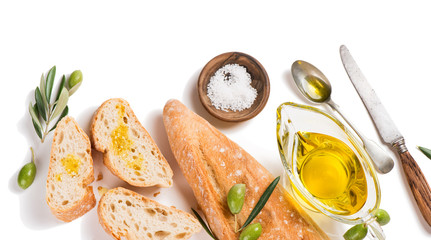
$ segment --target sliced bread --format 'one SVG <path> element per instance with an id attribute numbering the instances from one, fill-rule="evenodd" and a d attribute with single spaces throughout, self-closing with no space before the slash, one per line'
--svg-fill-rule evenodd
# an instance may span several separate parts
<path id="1" fill-rule="evenodd" d="M 201 227 L 199 223 L 192 215 L 172 207 L 167 207 L 132 191 L 121 187 L 110 190 L 104 194 L 100 200 L 98 207 L 98 211 L 99 221 L 107 233 L 117 239 L 152 239 L 175 240 L 188 239 L 195 233 L 200 231 Z"/>
<path id="2" fill-rule="evenodd" d="M 91 155 L 91 145 L 88 137 L 73 118 L 69 117 L 64 117 L 58 124 L 55 131 L 53 139 L 46 187 L 46 197 L 47 203 L 54 215 L 62 221 L 69 222 L 83 215 L 95 206 L 96 200 L 93 191 L 92 186 L 87 186 L 94 180 L 93 165 L 93 161 Z"/>
<path id="3" fill-rule="evenodd" d="M 106 101 L 102 104 L 94 115 L 91 127 L 91 137 L 94 148 L 104 154 L 104 163 L 113 174 L 132 185 L 142 187 L 151 186 L 168 187 L 172 186 L 172 177 L 173 173 L 168 163 L 151 137 L 138 120 L 128 103 L 122 99 L 111 99 Z"/>

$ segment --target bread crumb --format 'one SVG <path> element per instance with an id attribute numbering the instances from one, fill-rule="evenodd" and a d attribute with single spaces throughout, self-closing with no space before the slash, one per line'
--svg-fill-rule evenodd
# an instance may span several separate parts
<path id="1" fill-rule="evenodd" d="M 152 195 L 155 197 L 157 197 L 160 193 L 161 192 L 157 192 Z"/>
<path id="2" fill-rule="evenodd" d="M 99 181 L 103 179 L 103 176 L 102 172 L 100 172 L 97 177 L 96 181 Z"/>

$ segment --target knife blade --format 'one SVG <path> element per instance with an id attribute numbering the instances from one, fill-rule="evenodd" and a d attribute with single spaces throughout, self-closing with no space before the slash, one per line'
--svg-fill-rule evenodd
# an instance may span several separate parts
<path id="1" fill-rule="evenodd" d="M 404 172 L 415 200 L 426 222 L 431 226 L 431 190 L 420 168 L 409 152 L 407 148 L 403 137 L 392 120 L 376 94 L 357 65 L 346 46 L 342 45 L 340 48 L 340 55 L 345 69 L 351 81 L 364 104 L 384 142 L 390 144 L 398 152 Z"/>
<path id="2" fill-rule="evenodd" d="M 388 143 L 392 145 L 403 137 L 392 120 L 384 107 L 375 92 L 369 84 L 366 79 L 362 72 L 357 65 L 355 61 L 352 57 L 348 49 L 343 45 L 340 48 L 341 58 L 347 73 L 360 97 L 368 111 L 378 130 L 384 142 Z"/>

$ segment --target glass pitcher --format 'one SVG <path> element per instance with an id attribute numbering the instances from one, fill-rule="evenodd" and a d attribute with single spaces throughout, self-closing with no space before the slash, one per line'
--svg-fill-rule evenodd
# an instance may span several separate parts
<path id="1" fill-rule="evenodd" d="M 368 155 L 357 138 L 339 121 L 332 116 L 316 108 L 289 102 L 280 105 L 277 110 L 277 136 L 278 146 L 283 166 L 288 179 L 288 186 L 299 203 L 310 210 L 319 212 L 340 222 L 353 225 L 365 222 L 369 227 L 367 236 L 371 239 L 385 239 L 384 233 L 374 216 L 379 207 L 380 201 L 380 188 L 375 170 Z"/>

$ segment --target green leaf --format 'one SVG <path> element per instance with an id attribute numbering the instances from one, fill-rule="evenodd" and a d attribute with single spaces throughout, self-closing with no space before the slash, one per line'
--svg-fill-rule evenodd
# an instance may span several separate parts
<path id="1" fill-rule="evenodd" d="M 45 88 L 45 80 L 43 72 L 41 78 L 40 82 L 40 86 L 39 86 L 42 98 L 45 108 L 48 108 L 48 103 L 46 99 Z"/>
<path id="2" fill-rule="evenodd" d="M 68 107 L 67 105 L 58 119 L 56 123 L 49 131 L 50 132 L 55 129 L 58 124 L 61 120 L 63 118 L 68 114 Z"/>
<path id="3" fill-rule="evenodd" d="M 42 128 L 39 120 L 36 106 L 32 106 L 31 102 L 29 105 L 29 109 L 30 115 L 31 116 L 34 128 L 38 136 L 42 139 Z"/>
<path id="4" fill-rule="evenodd" d="M 45 92 L 47 101 L 50 102 L 50 99 L 52 91 L 54 81 L 56 72 L 56 66 L 53 66 L 49 71 L 46 78 L 46 86 Z"/>
<path id="5" fill-rule="evenodd" d="M 253 220 L 260 212 L 265 205 L 271 195 L 278 183 L 280 179 L 280 176 L 278 176 L 278 177 L 274 179 L 272 183 L 270 184 L 262 195 L 247 219 L 244 224 L 238 231 L 240 231 L 246 227 L 247 227 L 248 223 L 249 225 Z"/>
<path id="6" fill-rule="evenodd" d="M 418 149 L 426 156 L 431 159 L 431 149 L 426 148 L 424 147 L 418 146 Z"/>
<path id="7" fill-rule="evenodd" d="M 39 127 L 40 128 L 42 128 L 39 120 L 38 113 L 36 106 L 32 106 L 31 102 L 29 105 L 29 112 L 32 119 Z"/>
<path id="8" fill-rule="evenodd" d="M 191 209 L 196 217 L 197 217 L 198 220 L 202 226 L 208 234 L 211 237 L 216 240 L 218 239 L 213 235 L 213 234 L 209 227 L 207 226 L 205 222 L 197 212 L 192 208 Z"/>
<path id="9" fill-rule="evenodd" d="M 33 106 L 33 109 L 36 115 L 38 120 L 40 119 L 40 116 L 38 111 L 37 106 L 35 103 Z M 31 102 L 30 105 L 31 107 Z"/>
<path id="10" fill-rule="evenodd" d="M 42 129 L 40 128 L 39 127 L 36 122 L 32 120 L 34 128 L 39 138 L 41 139 L 43 138 L 42 133 Z"/>
<path id="11" fill-rule="evenodd" d="M 58 89 L 57 96 L 55 100 L 56 101 L 58 101 L 59 98 L 62 90 L 65 86 L 66 78 L 64 74 L 62 77 L 61 83 L 60 81 L 60 85 Z"/>
<path id="12" fill-rule="evenodd" d="M 41 93 L 39 87 L 37 87 L 35 91 L 35 97 L 36 103 L 38 110 L 39 114 L 45 121 L 47 120 L 46 113 L 45 105 L 44 105 Z"/>
<path id="13" fill-rule="evenodd" d="M 53 119 L 60 115 L 64 110 L 67 104 L 69 96 L 69 94 L 66 88 L 63 88 L 61 92 L 58 100 L 54 109 L 53 113 L 51 117 L 51 119 Z"/>
<path id="14" fill-rule="evenodd" d="M 82 82 L 83 81 L 79 82 L 74 86 L 70 89 L 69 90 L 69 96 L 70 96 L 74 93 L 75 93 L 78 88 L 79 88 L 82 83 Z"/>

